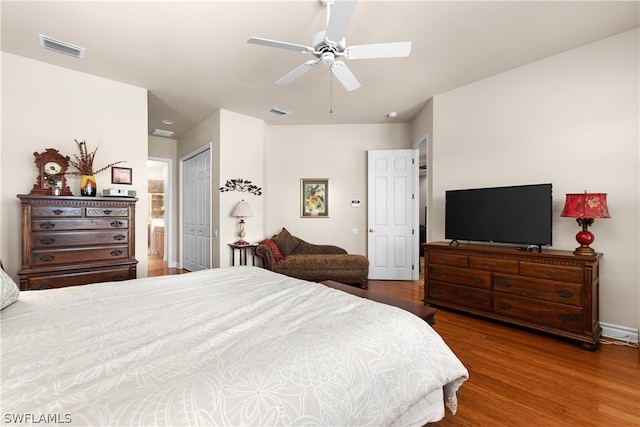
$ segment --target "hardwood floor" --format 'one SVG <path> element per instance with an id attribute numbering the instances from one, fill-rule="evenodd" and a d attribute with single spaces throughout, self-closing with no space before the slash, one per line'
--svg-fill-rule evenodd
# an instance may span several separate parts
<path id="1" fill-rule="evenodd" d="M 434 328 L 469 370 L 470 378 L 458 392 L 459 408 L 455 417 L 448 413 L 437 425 L 441 427 L 456 426 L 640 426 L 640 353 L 638 349 L 619 345 L 600 345 L 595 352 L 583 350 L 579 345 L 525 330 L 442 309 L 436 315 Z M 422 282 L 390 281 L 369 281 L 369 292 L 383 294 L 421 303 L 423 296 Z M 149 275 L 179 274 L 185 270 L 168 269 L 149 258 Z"/>

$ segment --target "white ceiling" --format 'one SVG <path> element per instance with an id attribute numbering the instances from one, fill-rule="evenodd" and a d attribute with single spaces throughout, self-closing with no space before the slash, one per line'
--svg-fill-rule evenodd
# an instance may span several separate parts
<path id="1" fill-rule="evenodd" d="M 176 131 L 175 138 L 220 108 L 260 118 L 272 125 L 409 122 L 429 98 L 440 93 L 639 26 L 639 1 L 633 1 L 394 1 L 359 0 L 345 35 L 348 45 L 406 41 L 413 42 L 409 58 L 344 60 L 363 86 L 349 93 L 330 75 L 329 69 L 320 65 L 286 87 L 273 82 L 312 57 L 297 52 L 247 44 L 246 39 L 252 36 L 308 45 L 312 36 L 326 27 L 326 8 L 317 0 L 249 1 L 3 1 L 1 5 L 1 42 L 3 51 L 145 88 L 149 94 L 149 130 L 160 128 Z M 38 42 L 38 33 L 86 48 L 85 58 L 79 59 L 41 48 Z M 283 118 L 267 111 L 274 106 L 293 112 Z M 399 113 L 395 120 L 384 117 L 389 110 Z M 162 124 L 162 119 L 173 119 L 174 125 Z"/>

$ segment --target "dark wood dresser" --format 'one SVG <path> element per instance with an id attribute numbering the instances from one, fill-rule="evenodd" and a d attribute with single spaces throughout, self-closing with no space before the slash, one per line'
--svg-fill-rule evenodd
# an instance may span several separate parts
<path id="1" fill-rule="evenodd" d="M 22 268 L 18 273 L 20 280 L 20 290 L 27 290 L 55 288 L 100 282 L 125 280 L 136 278 L 135 239 L 135 198 L 54 196 L 18 195 L 22 206 L 22 234 L 23 238 L 22 257 Z"/>
<path id="2" fill-rule="evenodd" d="M 447 242 L 423 244 L 426 265 L 424 295 L 424 303 L 450 308 L 552 334 L 577 341 L 586 349 L 595 350 L 601 333 L 598 316 L 599 264 L 602 254 L 591 256 L 576 256 L 570 251 L 546 250 L 539 252 L 519 251 L 515 248 L 478 245 L 449 246 Z"/>

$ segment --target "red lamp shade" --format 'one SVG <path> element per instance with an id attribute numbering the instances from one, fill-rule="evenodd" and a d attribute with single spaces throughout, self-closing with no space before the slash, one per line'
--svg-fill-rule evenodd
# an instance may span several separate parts
<path id="1" fill-rule="evenodd" d="M 580 246 L 573 253 L 577 255 L 595 255 L 595 251 L 589 246 L 595 240 L 594 236 L 587 228 L 593 224 L 595 218 L 610 218 L 606 201 L 606 193 L 585 193 L 570 194 L 566 194 L 566 201 L 561 216 L 575 218 L 577 222 L 583 229 L 576 234 L 576 239 Z"/>
<path id="2" fill-rule="evenodd" d="M 606 201 L 607 193 L 585 193 L 571 194 L 566 194 L 566 201 L 560 217 L 585 218 L 610 218 Z"/>

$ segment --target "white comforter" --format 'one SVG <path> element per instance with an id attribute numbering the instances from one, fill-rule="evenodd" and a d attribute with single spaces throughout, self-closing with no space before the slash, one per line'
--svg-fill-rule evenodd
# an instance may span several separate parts
<path id="1" fill-rule="evenodd" d="M 42 291 L 22 292 L 19 300 L 2 311 L 2 423 L 13 423 L 19 419 L 44 425 L 43 420 L 68 425 L 225 425 L 329 425 L 334 426 L 391 425 L 433 390 L 444 387 L 446 405 L 455 413 L 457 389 L 468 376 L 466 369 L 440 338 L 422 319 L 402 310 L 360 298 L 317 284 L 293 279 L 253 267 L 235 267 L 116 283 L 99 284 Z"/>

